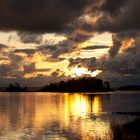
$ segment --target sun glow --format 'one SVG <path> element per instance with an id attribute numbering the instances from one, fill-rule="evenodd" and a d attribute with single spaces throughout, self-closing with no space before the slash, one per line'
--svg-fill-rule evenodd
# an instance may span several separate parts
<path id="1" fill-rule="evenodd" d="M 37 75 L 34 71 L 33 73 L 28 73 L 24 74 L 24 78 L 28 79 L 37 77 Z"/>
<path id="2" fill-rule="evenodd" d="M 79 68 L 75 67 L 71 69 L 71 72 L 77 76 L 81 76 L 89 71 L 85 68 Z"/>
<path id="3" fill-rule="evenodd" d="M 102 72 L 101 70 L 97 70 L 93 71 L 93 72 L 88 70 L 88 68 L 82 68 L 84 67 L 78 68 L 79 67 L 75 67 L 71 68 L 68 72 L 67 70 L 66 75 L 70 75 L 70 76 L 75 78 L 76 77 L 85 76 L 89 75 L 87 76 L 95 77 Z"/>

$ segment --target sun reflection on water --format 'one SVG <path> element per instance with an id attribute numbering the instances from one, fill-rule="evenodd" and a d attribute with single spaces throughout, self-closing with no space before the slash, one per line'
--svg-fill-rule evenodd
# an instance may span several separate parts
<path id="1" fill-rule="evenodd" d="M 89 106 L 87 97 L 85 97 L 81 95 L 77 94 L 72 94 L 74 95 L 70 95 L 69 98 L 69 104 L 71 113 L 70 111 L 70 113 L 75 116 L 81 116 L 81 117 L 85 115 L 89 112 L 90 106 Z"/>
<path id="2" fill-rule="evenodd" d="M 22 140 L 23 136 L 26 136 L 25 132 L 28 131 L 31 133 L 26 138 L 29 139 L 35 137 L 44 137 L 47 139 L 56 137 L 58 139 L 65 139 L 68 137 L 72 137 L 72 139 L 79 139 L 83 140 L 96 139 L 96 138 L 101 139 L 111 139 L 112 135 L 112 131 L 111 130 L 109 121 L 105 119 L 96 118 L 96 114 L 99 117 L 102 110 L 102 101 L 100 96 L 87 95 L 81 94 L 70 94 L 36 93 L 31 93 L 27 94 L 18 94 L 8 97 L 4 96 L 5 108 L 5 112 L 1 113 L 2 108 L 0 108 L 0 121 L 0 131 L 2 129 L 9 133 L 10 136 L 16 136 L 20 140 Z M 17 127 L 15 129 L 17 134 L 11 129 L 11 125 L 13 128 L 16 124 Z M 4 134 L 5 136 L 8 134 Z"/>
<path id="3" fill-rule="evenodd" d="M 99 96 L 95 96 L 93 102 L 92 100 L 93 108 L 92 112 L 96 114 L 98 114 L 102 112 L 102 106 L 101 97 Z"/>

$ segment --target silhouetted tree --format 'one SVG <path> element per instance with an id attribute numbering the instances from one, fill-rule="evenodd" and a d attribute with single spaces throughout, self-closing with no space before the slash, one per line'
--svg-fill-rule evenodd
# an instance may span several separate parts
<path id="1" fill-rule="evenodd" d="M 19 92 L 23 91 L 23 92 L 27 91 L 27 87 L 21 88 L 19 83 L 17 82 L 16 81 L 14 85 L 12 84 L 10 84 L 8 88 L 5 90 L 8 92 Z"/>
<path id="2" fill-rule="evenodd" d="M 41 89 L 41 91 L 50 91 L 55 92 L 53 91 L 66 92 L 85 92 L 88 91 L 86 92 L 90 91 L 88 92 L 93 91 L 102 91 L 106 90 L 110 88 L 109 83 L 106 83 L 106 88 L 103 87 L 103 83 L 102 79 L 98 79 L 94 77 L 85 77 L 77 79 L 72 79 L 65 82 L 63 81 L 58 82 L 60 83 L 55 83 L 48 85 Z"/>
<path id="3" fill-rule="evenodd" d="M 107 81 L 104 82 L 104 87 L 108 90 L 110 90 L 110 83 Z"/>

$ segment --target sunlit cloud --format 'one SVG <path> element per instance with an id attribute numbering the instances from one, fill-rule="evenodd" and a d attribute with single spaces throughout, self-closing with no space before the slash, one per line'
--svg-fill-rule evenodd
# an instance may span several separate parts
<path id="1" fill-rule="evenodd" d="M 71 68 L 64 72 L 66 72 L 66 75 L 69 75 L 74 78 L 77 77 L 84 76 L 88 76 L 95 77 L 101 73 L 103 71 L 99 70 L 96 70 L 92 72 L 87 69 L 89 68 L 85 68 L 81 67 L 80 68 L 76 67 L 73 67 Z"/>
<path id="2" fill-rule="evenodd" d="M 135 46 L 135 41 L 132 37 L 131 39 L 127 39 L 122 41 L 121 43 L 120 52 L 122 52 L 128 49 L 129 48 L 134 48 Z"/>

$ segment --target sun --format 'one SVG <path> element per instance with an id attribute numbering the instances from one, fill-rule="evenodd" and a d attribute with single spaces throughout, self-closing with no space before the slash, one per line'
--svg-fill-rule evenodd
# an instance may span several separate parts
<path id="1" fill-rule="evenodd" d="M 71 69 L 71 71 L 74 75 L 78 76 L 82 76 L 84 74 L 88 72 L 89 71 L 85 68 L 79 68 L 75 67 Z"/>
<path id="2" fill-rule="evenodd" d="M 103 71 L 99 70 L 96 70 L 92 72 L 87 69 L 89 68 L 79 67 L 81 68 L 77 67 L 75 67 L 71 68 L 68 72 L 67 70 L 67 75 L 69 75 L 74 78 L 77 77 L 84 76 L 89 75 L 87 76 L 95 77 Z"/>
<path id="3" fill-rule="evenodd" d="M 101 73 L 102 73 L 102 70 L 96 70 L 92 72 L 91 71 L 91 76 L 94 77 L 95 77 Z"/>

